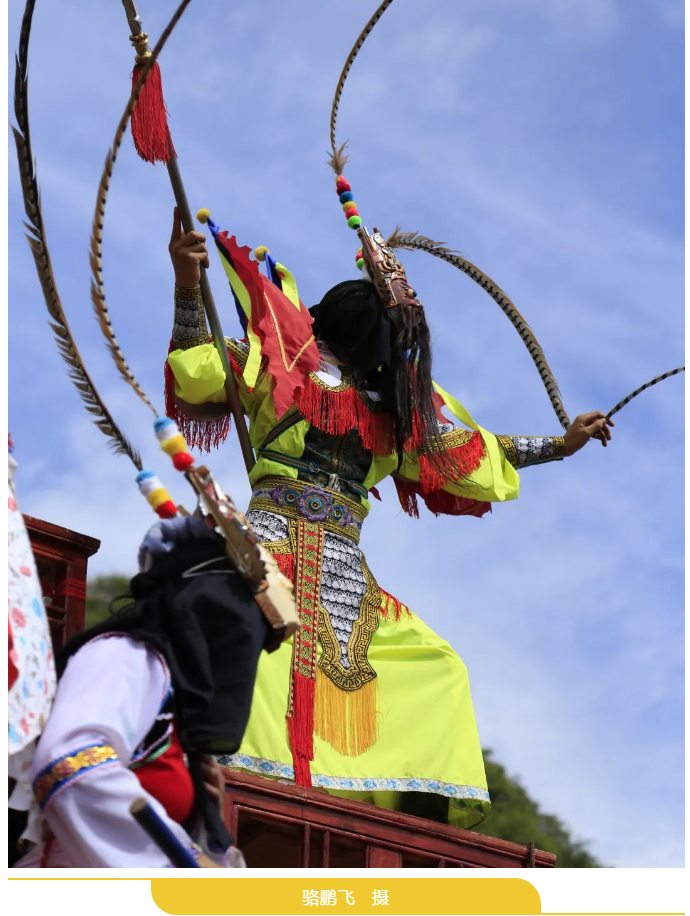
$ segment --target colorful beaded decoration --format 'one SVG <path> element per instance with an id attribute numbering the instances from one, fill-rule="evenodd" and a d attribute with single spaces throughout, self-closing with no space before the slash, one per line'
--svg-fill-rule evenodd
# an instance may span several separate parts
<path id="1" fill-rule="evenodd" d="M 189 453 L 186 442 L 175 421 L 167 417 L 156 419 L 154 426 L 155 434 L 162 450 L 172 459 L 175 469 L 181 472 L 188 470 L 195 462 L 194 457 Z"/>
<path id="2" fill-rule="evenodd" d="M 195 462 L 194 457 L 189 453 L 186 442 L 176 423 L 168 417 L 156 419 L 154 426 L 155 434 L 161 445 L 161 449 L 170 456 L 176 469 L 181 472 L 187 471 Z M 157 476 L 151 471 L 144 470 L 137 475 L 136 481 L 142 494 L 160 518 L 174 518 L 178 513 L 177 507 Z"/>
<path id="3" fill-rule="evenodd" d="M 339 175 L 336 179 L 336 190 L 349 227 L 355 231 L 362 226 L 362 219 L 357 208 L 350 185 L 343 175 Z M 357 260 L 358 267 L 362 269 L 363 263 L 360 250 Z"/>
<path id="4" fill-rule="evenodd" d="M 143 470 L 136 476 L 136 481 L 142 494 L 158 516 L 165 519 L 177 516 L 177 508 L 175 504 L 157 476 L 151 471 Z"/>

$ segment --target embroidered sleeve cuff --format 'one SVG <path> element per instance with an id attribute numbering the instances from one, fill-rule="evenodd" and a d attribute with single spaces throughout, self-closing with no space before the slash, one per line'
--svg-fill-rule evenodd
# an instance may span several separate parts
<path id="1" fill-rule="evenodd" d="M 522 468 L 557 460 L 562 460 L 565 456 L 565 441 L 563 437 L 539 437 L 531 436 L 521 437 L 498 435 L 497 439 L 504 451 L 507 459 L 514 468 Z"/>
<path id="2" fill-rule="evenodd" d="M 36 777 L 33 784 L 34 793 L 41 810 L 44 810 L 51 800 L 68 785 L 76 781 L 90 771 L 120 762 L 119 756 L 111 746 L 105 745 L 91 745 L 75 749 L 69 753 L 53 761 L 41 770 Z"/>
<path id="3" fill-rule="evenodd" d="M 209 342 L 209 336 L 203 306 L 200 287 L 182 287 L 175 285 L 175 306 L 173 332 L 173 340 L 177 349 L 187 349 Z"/>

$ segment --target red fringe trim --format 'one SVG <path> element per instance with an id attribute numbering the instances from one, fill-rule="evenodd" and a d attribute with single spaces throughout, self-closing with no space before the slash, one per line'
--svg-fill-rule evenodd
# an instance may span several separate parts
<path id="1" fill-rule="evenodd" d="M 165 401 L 165 408 L 166 416 L 175 421 L 187 444 L 190 449 L 195 449 L 208 453 L 213 448 L 218 448 L 228 437 L 231 427 L 231 418 L 229 414 L 214 420 L 200 420 L 192 419 L 181 411 L 175 399 L 175 379 L 167 358 L 164 367 Z M 175 344 L 171 341 L 169 352 L 175 348 Z"/>
<path id="2" fill-rule="evenodd" d="M 480 465 L 486 454 L 484 443 L 480 431 L 475 431 L 466 443 L 455 448 L 449 449 L 440 454 L 433 456 L 422 454 L 420 458 L 420 488 L 422 493 L 429 493 L 436 490 L 441 490 L 447 482 L 457 481 L 470 476 Z"/>
<path id="3" fill-rule="evenodd" d="M 357 428 L 366 449 L 376 455 L 389 455 L 395 450 L 394 426 L 391 417 L 384 413 L 376 413 L 367 406 L 354 388 L 349 388 L 343 391 L 334 391 L 322 388 L 308 379 L 305 387 L 298 390 L 296 403 L 302 416 L 318 429 L 333 435 L 344 435 Z"/>
<path id="4" fill-rule="evenodd" d="M 309 678 L 298 672 L 294 672 L 293 701 L 293 717 L 287 717 L 288 733 L 292 752 L 295 780 L 296 784 L 308 788 L 312 787 L 311 775 L 309 763 L 314 759 L 314 745 L 313 741 L 314 721 L 315 678 Z"/>
<path id="5" fill-rule="evenodd" d="M 382 588 L 380 588 L 382 599 L 379 612 L 382 617 L 389 619 L 392 604 L 393 610 L 393 614 L 395 622 L 399 622 L 401 616 L 404 609 L 408 617 L 412 618 L 412 614 L 408 607 L 395 597 Z"/>
<path id="6" fill-rule="evenodd" d="M 294 554 L 274 554 L 273 556 L 279 568 L 280 572 L 290 580 L 294 585 L 296 573 L 296 563 Z"/>
<path id="7" fill-rule="evenodd" d="M 153 164 L 157 162 L 168 162 L 171 156 L 176 157 L 167 121 L 167 112 L 164 100 L 160 68 L 157 61 L 153 66 L 131 116 L 131 131 L 136 150 L 140 157 Z M 136 65 L 132 74 L 132 87 L 133 91 L 138 79 L 143 65 Z"/>

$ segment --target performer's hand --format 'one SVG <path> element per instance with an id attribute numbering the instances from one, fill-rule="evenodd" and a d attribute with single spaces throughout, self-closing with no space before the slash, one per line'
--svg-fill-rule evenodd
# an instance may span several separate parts
<path id="1" fill-rule="evenodd" d="M 209 794 L 216 803 L 222 816 L 224 812 L 225 786 L 225 782 L 221 768 L 216 759 L 210 755 L 203 755 L 201 760 L 202 766 L 202 772 L 205 786 Z"/>
<path id="2" fill-rule="evenodd" d="M 200 284 L 200 264 L 209 267 L 209 258 L 205 242 L 205 234 L 193 231 L 184 234 L 177 207 L 174 211 L 172 232 L 169 247 L 169 251 L 174 267 L 176 283 L 183 287 L 194 287 Z"/>
<path id="3" fill-rule="evenodd" d="M 605 448 L 611 439 L 611 433 L 610 428 L 614 426 L 614 422 L 599 411 L 595 411 L 576 417 L 564 436 L 565 447 L 565 455 L 569 456 L 580 450 L 592 438 L 598 438 Z"/>

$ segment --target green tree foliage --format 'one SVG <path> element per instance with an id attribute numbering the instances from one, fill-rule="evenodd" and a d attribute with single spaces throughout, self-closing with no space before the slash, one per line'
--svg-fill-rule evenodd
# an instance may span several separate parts
<path id="1" fill-rule="evenodd" d="M 574 839 L 565 826 L 556 816 L 544 812 L 528 794 L 519 781 L 510 777 L 503 766 L 495 761 L 490 750 L 484 750 L 488 786 L 492 803 L 491 815 L 478 827 L 473 829 L 486 835 L 526 845 L 532 840 L 537 848 L 557 855 L 556 866 L 570 868 L 603 867 L 588 851 L 586 843 Z"/>
<path id="2" fill-rule="evenodd" d="M 85 624 L 87 628 L 96 624 L 108 617 L 111 612 L 111 601 L 113 611 L 120 609 L 128 600 L 120 600 L 122 596 L 129 596 L 129 577 L 117 574 L 96 576 L 88 582 L 85 616 Z"/>
<path id="3" fill-rule="evenodd" d="M 525 845 L 532 841 L 538 849 L 554 853 L 557 857 L 557 867 L 581 868 L 602 867 L 600 863 L 588 851 L 587 844 L 573 839 L 568 830 L 556 816 L 543 812 L 539 806 L 528 794 L 519 781 L 510 777 L 503 766 L 495 761 L 490 750 L 484 750 L 488 786 L 492 802 L 492 811 L 486 821 L 474 830 L 487 835 Z M 96 577 L 88 582 L 86 612 L 86 627 L 91 626 L 109 616 L 111 603 L 114 611 L 126 602 L 116 599 L 129 594 L 129 577 L 122 575 L 106 575 Z"/>

